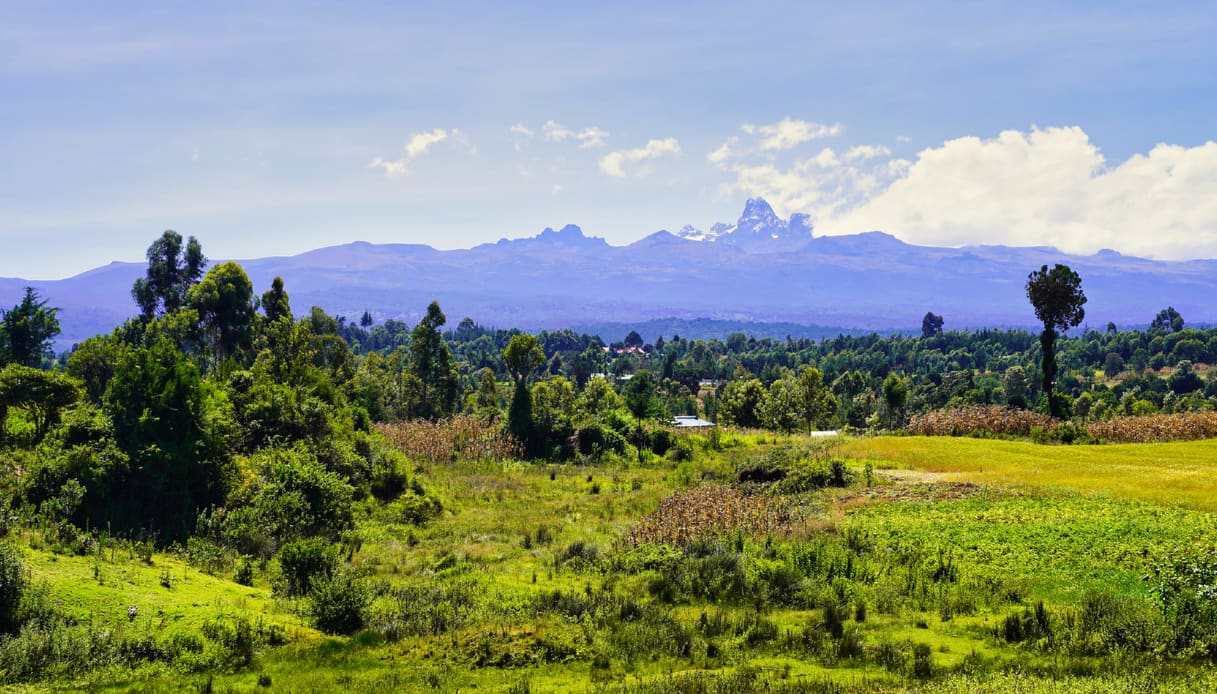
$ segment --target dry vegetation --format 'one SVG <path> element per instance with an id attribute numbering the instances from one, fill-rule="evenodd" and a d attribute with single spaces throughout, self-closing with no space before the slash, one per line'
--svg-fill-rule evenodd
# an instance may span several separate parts
<path id="1" fill-rule="evenodd" d="M 1120 417 L 1105 421 L 1090 423 L 1086 427 L 1091 435 L 1101 440 L 1117 443 L 1142 443 L 1196 440 L 1217 437 L 1217 412 L 1210 411 L 1170 414 L 1161 414 L 1144 416 Z"/>
<path id="2" fill-rule="evenodd" d="M 959 436 L 979 432 L 1000 435 L 1028 436 L 1033 427 L 1050 428 L 1055 420 L 1040 413 L 998 406 L 975 405 L 954 409 L 934 411 L 913 417 L 908 428 L 911 433 L 929 436 Z"/>
<path id="3" fill-rule="evenodd" d="M 434 464 L 463 460 L 503 460 L 518 459 L 521 455 L 518 443 L 507 435 L 499 425 L 470 414 L 434 422 L 423 420 L 415 420 L 392 424 L 380 424 L 375 428 L 414 461 Z"/>
<path id="4" fill-rule="evenodd" d="M 733 487 L 708 485 L 671 495 L 662 501 L 656 510 L 645 517 L 629 530 L 623 539 L 624 543 L 631 546 L 650 543 L 680 544 L 709 536 L 735 531 L 740 531 L 749 535 L 761 535 L 783 532 L 791 526 L 795 513 L 779 504 L 774 498 L 759 494 L 746 494 Z"/>
<path id="5" fill-rule="evenodd" d="M 1040 413 L 997 406 L 975 406 L 935 411 L 913 417 L 908 427 L 909 433 L 927 436 L 963 436 L 975 434 L 1006 436 L 1030 436 L 1036 426 L 1046 432 L 1061 422 Z M 1114 443 L 1147 443 L 1198 440 L 1217 437 L 1217 412 L 1212 411 L 1139 416 L 1125 416 L 1085 424 L 1084 428 L 1094 439 Z"/>

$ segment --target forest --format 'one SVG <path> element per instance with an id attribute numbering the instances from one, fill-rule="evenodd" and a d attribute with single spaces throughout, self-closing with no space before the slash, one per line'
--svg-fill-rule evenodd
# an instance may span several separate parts
<path id="1" fill-rule="evenodd" d="M 1217 686 L 1209 666 L 1217 659 L 1217 563 L 1212 476 L 1217 407 L 1217 329 L 1195 329 L 1169 306 L 1140 326 L 1085 327 L 1083 280 L 1063 266 L 1028 270 L 1028 307 L 1045 329 L 956 331 L 929 306 L 919 334 L 775 340 L 733 333 L 724 341 L 629 333 L 620 341 L 563 330 L 528 332 L 449 319 L 434 301 L 416 325 L 293 306 L 283 279 L 257 289 L 237 262 L 210 265 L 198 240 L 167 231 L 148 248 L 146 274 L 132 286 L 133 319 L 56 354 L 57 309 L 33 288 L 0 321 L 0 683 L 34 689 L 252 691 L 503 689 L 513 691 L 1006 691 L 1015 685 L 1046 691 L 1205 691 Z M 672 426 L 676 415 L 695 415 L 714 425 L 686 430 Z"/>

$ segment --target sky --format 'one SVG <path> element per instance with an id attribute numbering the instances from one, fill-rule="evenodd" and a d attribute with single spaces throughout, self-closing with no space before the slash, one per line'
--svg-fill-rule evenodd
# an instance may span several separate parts
<path id="1" fill-rule="evenodd" d="M 1035 2 L 617 2 L 583 8 L 581 3 L 357 2 L 0 2 L 0 276 L 55 280 L 115 260 L 138 260 L 165 228 L 198 238 L 211 259 L 284 255 L 357 240 L 462 248 L 572 223 L 619 246 L 654 232 L 735 220 L 748 197 L 765 197 L 781 215 L 809 212 L 818 235 L 884 230 L 910 243 L 955 246 L 971 244 L 1050 245 L 1079 254 L 1106 248 L 1164 260 L 1217 256 L 1217 12 L 1209 3 Z"/>

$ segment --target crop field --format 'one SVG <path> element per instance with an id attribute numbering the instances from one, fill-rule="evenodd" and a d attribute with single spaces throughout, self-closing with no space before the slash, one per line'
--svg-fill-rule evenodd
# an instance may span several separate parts
<path id="1" fill-rule="evenodd" d="M 877 467 L 891 466 L 945 474 L 945 479 L 997 486 L 1015 486 L 1049 490 L 1070 490 L 1217 512 L 1217 439 L 1183 442 L 1135 444 L 1112 444 L 1097 446 L 1051 446 L 1019 441 L 934 437 L 879 437 L 853 440 L 844 445 L 843 453 L 856 459 L 871 461 Z"/>
<path id="2" fill-rule="evenodd" d="M 1062 447 L 983 439 L 894 437 L 825 442 L 795 437 L 732 434 L 714 443 L 694 436 L 692 460 L 613 461 L 592 466 L 467 461 L 424 463 L 414 471 L 443 505 L 443 514 L 421 525 L 396 505 L 363 504 L 343 548 L 371 592 L 363 630 L 350 637 L 326 637 L 308 627 L 301 603 L 272 593 L 275 565 L 257 567 L 251 587 L 232 582 L 235 565 L 205 566 L 183 554 L 141 553 L 139 546 L 117 542 L 76 552 L 57 548 L 34 529 L 19 541 L 34 583 L 80 624 L 163 643 L 192 630 L 211 635 L 194 644 L 199 671 L 155 663 L 62 674 L 46 688 L 118 691 L 556 691 L 652 692 L 741 691 L 1209 691 L 1217 680 L 1193 655 L 1206 644 L 1182 643 L 1154 580 L 1170 562 L 1217 543 L 1211 481 L 1217 447 L 1213 442 Z"/>

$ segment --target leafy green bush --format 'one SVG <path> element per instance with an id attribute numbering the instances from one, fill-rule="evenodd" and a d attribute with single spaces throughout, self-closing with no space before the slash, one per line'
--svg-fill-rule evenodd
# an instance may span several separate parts
<path id="1" fill-rule="evenodd" d="M 1085 427 L 1069 422 L 1065 422 L 1056 425 L 1047 430 L 1039 427 L 1033 427 L 1030 436 L 1034 442 L 1048 444 L 1093 444 L 1098 442 Z"/>
<path id="2" fill-rule="evenodd" d="M 650 447 L 652 451 L 658 455 L 664 455 L 672 447 L 674 443 L 672 434 L 666 429 L 659 428 L 652 432 L 650 438 Z"/>
<path id="3" fill-rule="evenodd" d="M 0 630 L 4 633 L 12 633 L 16 631 L 18 626 L 18 612 L 27 584 L 27 578 L 24 565 L 17 550 L 8 543 L 0 543 Z"/>
<path id="4" fill-rule="evenodd" d="M 352 634 L 364 626 L 364 613 L 370 602 L 371 598 L 368 588 L 361 580 L 349 573 L 340 573 L 326 579 L 313 582 L 309 596 L 308 606 L 310 617 L 317 628 L 328 634 Z"/>
<path id="5" fill-rule="evenodd" d="M 315 584 L 327 581 L 334 575 L 339 563 L 338 553 L 334 547 L 321 538 L 310 538 L 287 543 L 283 546 L 278 555 L 280 570 L 283 581 L 283 592 L 289 596 L 297 596 L 309 594 Z"/>

